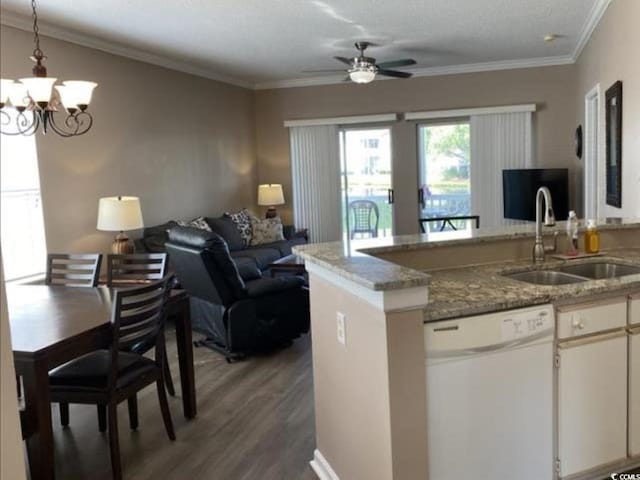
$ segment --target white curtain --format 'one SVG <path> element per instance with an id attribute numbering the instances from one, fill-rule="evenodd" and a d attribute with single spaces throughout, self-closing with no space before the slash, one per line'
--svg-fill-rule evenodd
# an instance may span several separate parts
<path id="1" fill-rule="evenodd" d="M 334 125 L 320 125 L 322 126 L 290 127 L 290 140 L 293 192 L 293 205 L 295 225 L 299 228 L 308 228 L 311 242 L 323 242 L 339 240 L 341 236 L 340 165 L 338 127 Z"/>
<path id="2" fill-rule="evenodd" d="M 480 216 L 481 227 L 490 227 L 514 223 L 504 219 L 502 179 L 502 171 L 506 169 L 533 168 L 532 123 L 532 112 L 527 112 L 471 115 L 470 122 L 471 176 L 471 207 L 472 213 Z"/>

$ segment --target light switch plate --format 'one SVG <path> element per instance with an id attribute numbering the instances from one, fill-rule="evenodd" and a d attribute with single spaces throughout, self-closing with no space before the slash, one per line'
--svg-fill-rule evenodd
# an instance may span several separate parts
<path id="1" fill-rule="evenodd" d="M 337 312 L 337 339 L 339 343 L 346 346 L 346 316 L 341 312 Z"/>

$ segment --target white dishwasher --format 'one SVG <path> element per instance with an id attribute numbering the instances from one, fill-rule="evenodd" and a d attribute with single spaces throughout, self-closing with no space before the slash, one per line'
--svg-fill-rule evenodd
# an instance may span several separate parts
<path id="1" fill-rule="evenodd" d="M 554 477 L 553 454 L 553 351 L 554 325 L 553 307 L 547 305 L 425 324 L 429 480 L 456 480 L 463 478 L 538 480 L 550 480 Z"/>

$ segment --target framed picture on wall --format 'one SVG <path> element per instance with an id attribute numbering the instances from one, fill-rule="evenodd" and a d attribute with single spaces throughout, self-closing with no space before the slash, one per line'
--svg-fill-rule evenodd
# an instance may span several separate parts
<path id="1" fill-rule="evenodd" d="M 621 208 L 622 204 L 622 196 L 621 192 L 622 182 L 622 82 L 618 81 L 605 91 L 606 105 L 605 103 L 606 112 L 606 204 L 616 207 Z"/>

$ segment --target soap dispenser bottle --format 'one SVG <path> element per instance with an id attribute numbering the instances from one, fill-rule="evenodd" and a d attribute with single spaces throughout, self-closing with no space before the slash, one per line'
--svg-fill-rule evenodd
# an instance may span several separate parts
<path id="1" fill-rule="evenodd" d="M 575 211 L 571 210 L 568 217 L 566 226 L 567 234 L 567 244 L 568 242 L 567 255 L 570 256 L 578 256 L 578 221 L 577 216 Z"/>
<path id="2" fill-rule="evenodd" d="M 600 235 L 597 229 L 595 220 L 591 219 L 587 221 L 587 227 L 584 235 L 585 243 L 585 252 L 589 254 L 594 254 L 599 253 L 600 247 Z"/>

